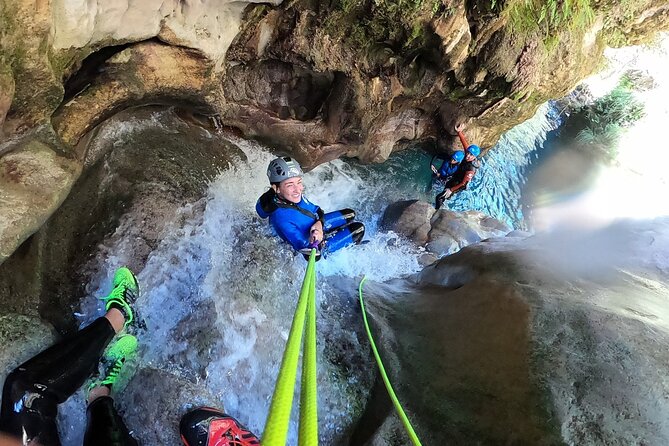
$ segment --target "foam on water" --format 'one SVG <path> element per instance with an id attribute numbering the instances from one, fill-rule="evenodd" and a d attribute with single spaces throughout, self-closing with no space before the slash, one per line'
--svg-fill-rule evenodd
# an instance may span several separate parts
<path id="1" fill-rule="evenodd" d="M 176 218 L 159 246 L 151 254 L 143 270 L 137 273 L 143 295 L 135 307 L 147 326 L 139 335 L 141 348 L 136 367 L 162 370 L 195 384 L 205 393 L 215 395 L 217 404 L 236 416 L 256 432 L 262 432 L 281 358 L 304 272 L 305 261 L 272 234 L 268 224 L 254 213 L 255 200 L 267 189 L 266 166 L 274 156 L 257 144 L 242 140 L 234 140 L 247 156 L 219 176 L 211 185 L 205 198 L 178 211 L 183 218 Z M 419 267 L 417 257 L 422 251 L 392 234 L 378 234 L 375 214 L 381 203 L 366 204 L 364 191 L 376 188 L 386 189 L 387 185 L 362 180 L 359 173 L 337 160 L 306 174 L 304 179 L 310 199 L 328 210 L 350 207 L 358 209 L 361 220 L 370 220 L 368 236 L 373 242 L 336 253 L 318 264 L 319 333 L 327 335 L 328 341 L 319 342 L 319 401 L 323 439 L 330 439 L 351 421 L 352 407 L 360 405 L 361 386 L 369 388 L 369 383 L 359 383 L 359 372 L 348 375 L 324 357 L 333 342 L 352 346 L 353 354 L 361 354 L 357 338 L 347 326 L 346 317 L 355 317 L 353 307 L 341 309 L 348 299 L 342 296 L 338 276 L 350 277 L 352 286 L 363 273 L 378 281 L 415 273 Z M 91 296 L 83 300 L 79 313 L 82 326 L 104 313 L 100 301 L 94 298 L 108 293 L 113 272 L 132 256 L 133 240 L 124 235 L 124 228 L 141 222 L 141 216 L 125 215 L 115 234 L 99 247 L 92 280 L 88 287 Z M 80 442 L 84 396 L 81 392 L 63 407 L 66 445 Z M 135 426 L 138 436 L 148 435 L 153 426 Z M 296 425 L 293 417 L 289 442 L 296 442 Z M 175 405 L 189 404 L 185 401 L 174 401 Z M 357 367 L 366 367 L 363 360 Z M 352 315 L 331 313 L 341 311 Z"/>

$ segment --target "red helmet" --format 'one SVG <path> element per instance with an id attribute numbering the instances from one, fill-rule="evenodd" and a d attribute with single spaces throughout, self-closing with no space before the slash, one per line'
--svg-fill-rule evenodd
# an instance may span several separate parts
<path id="1" fill-rule="evenodd" d="M 180 423 L 180 432 L 183 443 L 187 446 L 256 446 L 260 445 L 259 439 L 234 418 L 214 408 L 202 407 L 190 411 L 183 416 Z"/>

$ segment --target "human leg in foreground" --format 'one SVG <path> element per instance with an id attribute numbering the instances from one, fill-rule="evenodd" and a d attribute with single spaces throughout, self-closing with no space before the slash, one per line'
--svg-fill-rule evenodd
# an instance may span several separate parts
<path id="1" fill-rule="evenodd" d="M 116 272 L 114 279 L 114 287 L 110 295 L 104 298 L 107 312 L 88 326 L 35 356 L 12 371 L 5 380 L 0 408 L 0 431 L 22 439 L 24 443 L 45 446 L 60 445 L 56 421 L 57 413 L 57 405 L 63 402 L 79 389 L 96 368 L 105 349 L 114 336 L 134 319 L 131 306 L 140 291 L 136 280 L 130 269 L 122 268 Z"/>
<path id="2" fill-rule="evenodd" d="M 118 338 L 106 351 L 102 360 L 104 372 L 89 387 L 87 414 L 87 427 L 84 439 L 84 446 L 136 446 L 137 444 L 114 407 L 114 403 L 111 393 L 123 369 L 125 362 L 135 353 L 137 346 L 137 340 L 134 336 L 127 334 Z"/>

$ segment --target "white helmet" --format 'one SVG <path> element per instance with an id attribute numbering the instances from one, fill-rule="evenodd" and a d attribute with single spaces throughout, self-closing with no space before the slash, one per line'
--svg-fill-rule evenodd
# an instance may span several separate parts
<path id="1" fill-rule="evenodd" d="M 279 157 L 270 162 L 267 171 L 267 175 L 269 179 L 270 183 L 279 183 L 290 178 L 302 176 L 303 172 L 300 166 L 296 161 L 289 157 Z"/>

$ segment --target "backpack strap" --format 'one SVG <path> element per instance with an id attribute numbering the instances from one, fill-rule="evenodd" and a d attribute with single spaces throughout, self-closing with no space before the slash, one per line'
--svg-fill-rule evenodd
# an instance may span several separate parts
<path id="1" fill-rule="evenodd" d="M 296 205 L 297 204 L 287 202 L 281 199 L 277 196 L 274 201 L 277 208 L 293 209 L 314 220 L 315 221 L 323 220 L 324 213 L 319 207 L 316 214 L 309 211 Z"/>

